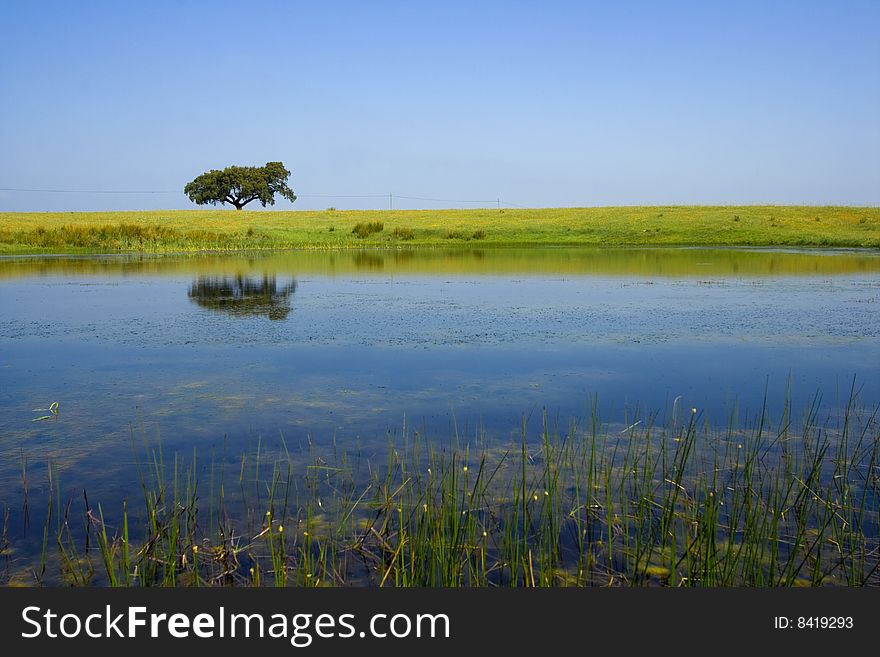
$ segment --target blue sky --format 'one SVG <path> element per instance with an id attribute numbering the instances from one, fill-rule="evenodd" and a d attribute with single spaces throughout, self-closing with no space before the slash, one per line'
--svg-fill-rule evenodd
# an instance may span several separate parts
<path id="1" fill-rule="evenodd" d="M 4 28 L 0 55 L 0 188 L 175 191 L 204 170 L 280 160 L 292 171 L 291 185 L 300 196 L 293 208 L 387 207 L 387 198 L 325 198 L 318 195 L 398 195 L 501 202 L 535 207 L 652 204 L 880 204 L 880 2 L 867 2 L 333 2 L 36 2 L 0 0 Z M 183 194 L 72 194 L 0 192 L 0 211 L 194 208 Z M 466 207 L 471 204 L 396 199 L 395 207 Z M 281 199 L 275 209 L 292 207 Z"/>

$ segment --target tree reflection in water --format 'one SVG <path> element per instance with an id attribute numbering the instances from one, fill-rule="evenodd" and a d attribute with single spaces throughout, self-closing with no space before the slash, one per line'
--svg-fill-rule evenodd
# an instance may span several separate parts
<path id="1" fill-rule="evenodd" d="M 292 310 L 291 298 L 297 287 L 296 281 L 292 279 L 279 285 L 274 275 L 263 274 L 262 278 L 242 276 L 200 276 L 191 283 L 188 294 L 190 298 L 201 307 L 215 311 L 224 312 L 236 317 L 265 316 L 272 320 L 281 320 L 286 318 Z"/>

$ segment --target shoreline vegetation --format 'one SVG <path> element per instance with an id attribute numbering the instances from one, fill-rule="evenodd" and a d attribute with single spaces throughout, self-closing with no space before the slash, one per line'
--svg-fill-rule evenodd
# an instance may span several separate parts
<path id="1" fill-rule="evenodd" d="M 745 423 L 732 416 L 726 429 L 710 426 L 696 409 L 673 408 L 669 419 L 655 424 L 656 415 L 637 414 L 623 430 L 598 420 L 595 399 L 591 416 L 563 426 L 544 415 L 541 431 L 525 429 L 505 443 L 489 440 L 479 429 L 470 438 L 453 433 L 445 444 L 426 440 L 407 426 L 389 438 L 385 452 L 309 443 L 290 449 L 282 438 L 276 448 L 262 442 L 238 459 L 216 454 L 167 453 L 158 439 L 131 433 L 139 490 L 126 499 L 98 500 L 87 490 L 61 482 L 66 475 L 50 460 L 42 484 L 22 454 L 23 517 L 30 520 L 33 535 L 29 549 L 17 551 L 8 502 L 0 546 L 0 585 L 134 586 L 392 586 L 396 587 L 587 586 L 880 586 L 880 428 L 877 411 L 858 407 L 854 394 L 839 415 L 819 417 L 820 397 L 814 398 L 798 421 L 789 404 L 773 422 L 765 409 Z"/>
<path id="2" fill-rule="evenodd" d="M 105 212 L 0 213 L 0 255 L 51 254 L 154 253 L 304 249 L 359 249 L 363 248 L 585 246 L 746 246 L 880 248 L 880 208 L 827 206 L 666 206 L 585 208 L 431 210 L 371 210 L 279 211 L 193 210 Z"/>

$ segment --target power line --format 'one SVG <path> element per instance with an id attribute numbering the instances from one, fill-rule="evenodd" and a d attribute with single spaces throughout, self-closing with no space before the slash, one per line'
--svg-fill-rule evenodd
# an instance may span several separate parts
<path id="1" fill-rule="evenodd" d="M 38 193 L 63 193 L 78 194 L 82 193 L 101 194 L 174 194 L 183 193 L 182 190 L 120 190 L 56 189 L 18 188 L 0 188 L 0 191 Z M 354 195 L 324 194 L 305 194 L 296 196 L 299 198 L 386 198 L 386 194 Z"/>
<path id="2" fill-rule="evenodd" d="M 297 198 L 386 198 L 387 194 L 354 195 L 343 195 L 321 194 L 296 194 Z"/>
<path id="3" fill-rule="evenodd" d="M 19 192 L 52 193 L 66 193 L 77 194 L 81 193 L 102 194 L 161 194 L 182 193 L 181 190 L 87 190 L 40 189 L 28 188 L 0 188 L 0 191 Z"/>
<path id="4" fill-rule="evenodd" d="M 526 209 L 525 207 L 504 201 L 499 198 L 492 200 L 474 200 L 450 199 L 390 194 L 298 194 L 296 198 L 359 199 L 369 199 L 388 198 L 393 210 L 393 199 L 416 200 L 430 202 L 493 205 Z M 0 188 L 0 192 L 42 193 L 61 194 L 99 194 L 130 195 L 147 194 L 151 195 L 160 194 L 181 194 L 183 190 L 116 190 L 94 189 L 66 189 L 44 188 Z"/>
<path id="5" fill-rule="evenodd" d="M 471 200 L 449 199 L 430 198 L 413 196 L 395 195 L 395 198 L 411 200 L 419 200 L 435 202 L 465 203 L 486 204 L 495 204 L 498 199 L 489 201 L 485 200 Z"/>

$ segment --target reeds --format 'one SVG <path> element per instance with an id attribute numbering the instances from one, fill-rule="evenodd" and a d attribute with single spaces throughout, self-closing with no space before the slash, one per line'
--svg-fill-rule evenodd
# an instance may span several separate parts
<path id="1" fill-rule="evenodd" d="M 240 250 L 265 246 L 266 235 L 257 235 L 251 227 L 234 232 L 171 227 L 156 223 L 133 223 L 123 222 L 100 225 L 78 225 L 73 223 L 42 226 L 30 229 L 0 230 L 0 243 L 20 244 L 38 251 L 55 250 L 69 250 L 89 252 L 138 252 L 151 253 L 173 251 L 186 251 L 194 248 L 202 250 Z"/>
<path id="2" fill-rule="evenodd" d="M 407 241 L 415 239 L 415 234 L 413 230 L 409 227 L 397 226 L 391 233 L 392 237 L 398 240 Z"/>
<path id="3" fill-rule="evenodd" d="M 834 418 L 819 422 L 817 398 L 796 423 L 788 407 L 774 428 L 765 410 L 744 426 L 733 415 L 726 430 L 711 427 L 695 409 L 678 410 L 661 426 L 654 415 L 634 414 L 624 430 L 600 422 L 595 409 L 585 423 L 572 421 L 562 428 L 547 415 L 534 436 L 525 421 L 516 440 L 503 444 L 479 430 L 467 438 L 455 434 L 445 446 L 406 428 L 390 441 L 380 462 L 333 446 L 321 451 L 311 444 L 292 454 L 284 444 L 273 454 L 259 441 L 255 453 L 242 455 L 237 481 L 212 458 L 210 468 L 198 469 L 196 455 L 165 460 L 161 443 L 144 445 L 139 462 L 142 502 L 134 514 L 129 500 L 116 505 L 116 516 L 83 498 L 83 524 L 75 526 L 72 499 L 62 506 L 56 470 L 50 465 L 50 490 L 40 565 L 34 567 L 35 581 L 119 586 L 286 585 L 463 586 L 573 586 L 616 585 L 721 586 L 878 585 L 880 434 L 876 412 L 861 411 L 852 401 Z M 199 497 L 205 487 L 211 491 L 209 501 Z"/>
<path id="4" fill-rule="evenodd" d="M 372 221 L 368 222 L 358 222 L 353 228 L 351 232 L 353 234 L 357 237 L 363 239 L 374 233 L 382 232 L 384 228 L 384 223 L 381 221 Z"/>

